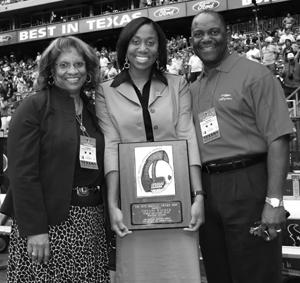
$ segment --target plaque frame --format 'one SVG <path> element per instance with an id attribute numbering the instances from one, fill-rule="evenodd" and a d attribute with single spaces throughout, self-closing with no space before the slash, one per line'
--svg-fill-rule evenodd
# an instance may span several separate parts
<path id="1" fill-rule="evenodd" d="M 176 140 L 172 141 L 148 142 L 126 143 L 119 143 L 119 149 L 120 194 L 120 203 L 123 216 L 123 223 L 131 230 L 178 228 L 188 227 L 191 217 L 191 198 L 187 144 L 186 140 Z M 152 169 L 148 166 L 146 171 L 144 171 L 147 162 L 150 158 L 151 153 L 164 152 L 167 162 L 164 160 L 159 160 L 161 164 L 160 172 L 152 159 Z M 139 178 L 139 173 L 152 172 L 154 177 L 148 174 L 146 180 L 150 180 L 151 191 L 145 190 L 145 182 L 145 178 Z M 165 177 L 157 176 L 156 178 L 153 168 L 161 175 L 165 173 Z M 166 182 L 155 182 L 152 180 L 157 180 L 161 181 L 163 178 Z M 163 183 L 161 190 L 155 187 Z M 170 172 L 167 176 L 165 171 Z M 153 192 L 152 185 L 154 186 Z"/>

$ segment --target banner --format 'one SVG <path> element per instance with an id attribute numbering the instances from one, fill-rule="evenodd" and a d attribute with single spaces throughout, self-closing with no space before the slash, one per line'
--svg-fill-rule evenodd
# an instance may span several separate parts
<path id="1" fill-rule="evenodd" d="M 155 21 L 160 21 L 193 16 L 201 11 L 205 9 L 212 9 L 216 11 L 222 11 L 230 9 L 244 8 L 253 6 L 252 0 L 199 0 L 197 1 L 189 1 L 175 4 L 171 4 L 145 9 L 140 9 L 91 17 L 64 23 L 50 24 L 38 27 L 35 27 L 14 32 L 0 34 L 0 45 L 7 45 L 19 42 L 19 43 L 56 37 L 75 34 L 85 33 L 118 28 L 123 27 L 132 20 L 139 17 L 148 17 Z M 279 2 L 288 1 L 290 0 L 256 0 L 257 4 L 269 4 Z"/>
<path id="2" fill-rule="evenodd" d="M 147 17 L 148 13 L 146 9 L 142 9 L 144 10 L 138 10 L 130 12 L 123 13 L 113 14 L 97 17 L 93 17 L 82 20 L 79 21 L 79 29 L 80 33 L 90 32 L 110 29 L 123 27 L 124 26 L 132 20 L 139 17 Z"/>
<path id="3" fill-rule="evenodd" d="M 110 29 L 123 27 L 133 19 L 138 17 L 147 16 L 147 9 L 124 13 L 112 14 L 103 16 L 87 18 L 82 20 L 63 23 L 53 24 L 45 26 L 34 28 L 22 30 L 18 32 L 18 42 L 23 42 L 43 39 L 62 36 L 89 32 L 105 30 Z"/>
<path id="4" fill-rule="evenodd" d="M 228 1 L 228 10 L 233 9 L 244 8 L 254 6 L 252 3 L 252 0 L 232 0 Z M 290 1 L 288 0 L 256 0 L 257 5 L 268 4 L 279 2 Z"/>

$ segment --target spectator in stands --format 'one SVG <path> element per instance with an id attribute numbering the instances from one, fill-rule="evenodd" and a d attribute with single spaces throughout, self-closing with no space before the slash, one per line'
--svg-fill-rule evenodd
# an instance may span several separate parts
<path id="1" fill-rule="evenodd" d="M 110 63 L 109 61 L 107 69 L 104 74 L 104 78 L 105 80 L 108 79 L 113 79 L 118 73 L 116 69 L 113 65 L 111 61 Z"/>
<path id="2" fill-rule="evenodd" d="M 50 19 L 49 22 L 52 23 L 56 21 L 57 16 L 54 11 L 51 11 Z"/>
<path id="3" fill-rule="evenodd" d="M 37 52 L 36 59 L 35 58 L 35 63 L 38 64 L 41 57 L 41 53 L 39 52 Z"/>
<path id="4" fill-rule="evenodd" d="M 182 70 L 183 60 L 181 57 L 180 53 L 175 51 L 174 56 L 171 60 L 172 60 L 172 66 L 174 66 L 174 70 L 176 71 L 173 73 L 178 75 L 181 74 Z"/>
<path id="5" fill-rule="evenodd" d="M 1 93 L 0 94 L 3 100 L 4 101 L 8 101 L 11 97 L 12 99 L 13 93 L 13 86 L 12 82 L 11 77 L 8 77 L 4 78 L 1 89 Z"/>
<path id="6" fill-rule="evenodd" d="M 105 167 L 108 190 L 109 209 L 112 228 L 117 233 L 116 283 L 162 282 L 167 283 L 179 282 L 200 283 L 200 273 L 197 253 L 197 244 L 194 233 L 187 232 L 196 230 L 204 220 L 202 187 L 200 177 L 200 161 L 190 109 L 191 101 L 187 83 L 184 78 L 165 73 L 167 59 L 166 38 L 159 25 L 149 18 L 141 17 L 135 19 L 128 23 L 121 33 L 117 43 L 117 50 L 119 66 L 123 66 L 122 72 L 112 81 L 101 84 L 100 96 L 96 97 L 96 107 L 101 126 L 105 135 L 106 146 L 105 157 Z M 170 140 L 177 140 L 183 139 L 188 141 L 188 145 L 192 191 L 198 191 L 192 206 L 190 227 L 185 230 L 179 229 L 170 229 L 135 231 L 131 234 L 123 223 L 122 212 L 118 206 L 119 192 L 118 142 L 146 142 Z"/>
<path id="7" fill-rule="evenodd" d="M 166 64 L 166 69 L 168 73 L 178 75 L 178 71 L 177 67 L 172 59 L 173 58 L 168 58 L 167 65 Z"/>
<path id="8" fill-rule="evenodd" d="M 16 82 L 16 86 L 17 92 L 21 94 L 29 90 L 27 88 L 27 83 L 25 79 L 25 74 L 19 73 L 18 72 Z"/>
<path id="9" fill-rule="evenodd" d="M 145 7 L 149 7 L 154 6 L 154 1 L 150 0 L 140 0 L 140 3 L 139 7 L 141 8 Z"/>
<path id="10" fill-rule="evenodd" d="M 278 44 L 280 40 L 280 38 L 278 30 L 273 30 L 275 31 L 271 34 L 272 40 L 273 38 L 273 43 L 276 44 Z"/>
<path id="11" fill-rule="evenodd" d="M 283 47 L 282 54 L 285 62 L 288 62 L 289 58 L 288 60 L 287 55 L 291 53 L 295 54 L 296 53 L 293 48 L 292 45 L 292 43 L 290 39 L 286 39 L 285 42 L 284 49 Z"/>
<path id="12" fill-rule="evenodd" d="M 178 50 L 182 50 L 188 48 L 188 43 L 186 38 L 182 35 L 180 36 L 178 36 Z"/>
<path id="13" fill-rule="evenodd" d="M 290 28 L 286 28 L 288 29 L 285 29 L 285 31 L 280 37 L 279 43 L 282 44 L 284 44 L 286 39 L 288 39 L 292 42 L 295 42 L 295 39 L 292 33 Z"/>
<path id="14" fill-rule="evenodd" d="M 294 49 L 296 53 L 300 50 L 300 34 L 299 35 L 298 34 L 296 38 L 296 42 L 293 46 L 293 50 Z"/>
<path id="15" fill-rule="evenodd" d="M 287 16 L 283 19 L 282 24 L 282 25 L 284 28 L 285 29 L 292 29 L 296 21 L 295 20 L 291 15 L 290 13 L 287 13 Z"/>
<path id="16" fill-rule="evenodd" d="M 88 100 L 82 92 L 86 86 L 97 88 L 99 81 L 99 66 L 96 55 L 91 47 L 76 37 L 69 36 L 55 39 L 42 54 L 39 64 L 37 84 L 37 93 L 24 100 L 17 109 L 10 123 L 8 142 L 9 173 L 10 185 L 5 201 L 1 208 L 1 212 L 13 217 L 7 274 L 7 282 L 79 282 L 95 282 L 108 283 L 107 256 L 101 191 L 104 184 L 103 166 L 104 138 L 98 125 L 93 102 Z"/>
<path id="17" fill-rule="evenodd" d="M 233 282 L 254 283 L 281 283 L 281 232 L 286 220 L 285 210 L 283 206 L 283 190 L 286 178 L 289 154 L 289 134 L 293 132 L 293 124 L 290 119 L 283 92 L 276 78 L 263 66 L 228 51 L 227 42 L 226 26 L 222 15 L 212 10 L 205 10 L 194 17 L 192 24 L 193 48 L 204 64 L 204 75 L 191 85 L 194 118 L 202 162 L 203 187 L 208 195 L 205 201 L 205 223 L 200 228 L 200 244 L 205 265 L 208 283 L 229 283 Z M 254 232 L 251 228 L 258 220 L 257 228 Z"/>
<path id="18" fill-rule="evenodd" d="M 261 56 L 260 51 L 257 47 L 256 49 L 256 44 L 250 43 L 249 45 L 249 49 L 246 53 L 246 58 L 248 58 L 248 59 L 259 63 L 261 60 Z"/>
<path id="19" fill-rule="evenodd" d="M 94 47 L 94 52 L 95 50 L 96 55 L 98 58 L 99 60 L 100 58 L 100 53 L 97 48 L 98 47 Z"/>
<path id="20" fill-rule="evenodd" d="M 102 52 L 101 51 L 99 60 L 100 68 L 100 77 L 102 81 L 104 78 L 105 72 L 106 72 L 108 67 L 109 59 L 106 57 L 104 52 Z"/>
<path id="21" fill-rule="evenodd" d="M 296 89 L 300 86 L 300 65 L 298 61 L 293 52 L 287 54 L 287 60 L 284 66 L 282 77 L 283 77 L 284 89 L 286 97 L 290 94 Z"/>
<path id="22" fill-rule="evenodd" d="M 201 73 L 203 69 L 203 64 L 200 58 L 192 51 L 192 54 L 188 62 L 189 69 L 188 72 L 188 80 L 190 83 L 194 82 Z"/>
<path id="23" fill-rule="evenodd" d="M 268 68 L 269 68 L 272 73 L 275 74 L 275 63 L 278 57 L 279 51 L 278 47 L 272 43 L 273 41 L 272 37 L 267 37 L 265 40 L 265 46 L 262 47 L 262 52 L 263 64 Z"/>

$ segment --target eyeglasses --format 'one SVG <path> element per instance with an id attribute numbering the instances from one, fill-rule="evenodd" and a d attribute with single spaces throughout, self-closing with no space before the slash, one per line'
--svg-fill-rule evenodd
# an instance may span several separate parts
<path id="1" fill-rule="evenodd" d="M 76 62 L 72 64 L 71 63 L 67 62 L 62 62 L 55 64 L 60 70 L 65 71 L 69 70 L 73 64 L 73 67 L 78 70 L 86 66 L 85 62 L 79 61 L 80 62 Z"/>

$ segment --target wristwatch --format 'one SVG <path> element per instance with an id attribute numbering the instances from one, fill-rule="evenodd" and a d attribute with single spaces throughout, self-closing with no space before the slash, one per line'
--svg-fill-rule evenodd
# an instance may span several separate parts
<path id="1" fill-rule="evenodd" d="M 265 198 L 265 202 L 272 206 L 273 208 L 277 208 L 283 206 L 283 201 L 282 199 L 271 197 L 273 198 L 267 197 Z"/>

